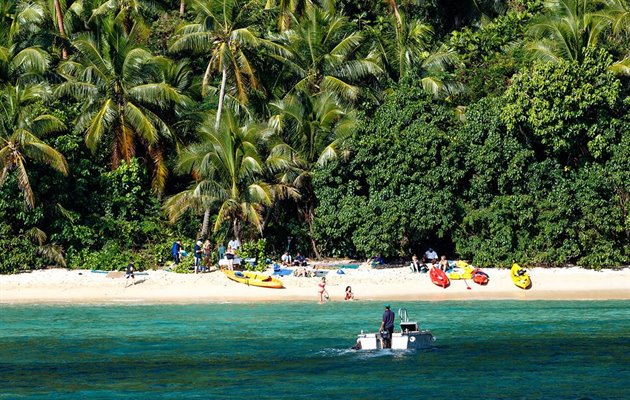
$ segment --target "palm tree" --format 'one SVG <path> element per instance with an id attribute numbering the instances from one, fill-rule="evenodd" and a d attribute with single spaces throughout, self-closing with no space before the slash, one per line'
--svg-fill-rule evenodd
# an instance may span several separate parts
<path id="1" fill-rule="evenodd" d="M 272 102 L 270 108 L 274 114 L 270 120 L 270 124 L 281 137 L 283 142 L 273 147 L 270 156 L 276 160 L 274 166 L 281 171 L 280 183 L 296 187 L 300 194 L 299 208 L 301 216 L 308 224 L 313 252 L 319 259 L 319 254 L 313 233 L 313 225 L 316 201 L 311 181 L 315 169 L 340 156 L 347 156 L 346 142 L 356 127 L 357 119 L 356 113 L 341 106 L 333 94 L 323 93 L 317 96 L 299 95 L 289 95 L 282 100 Z"/>
<path id="2" fill-rule="evenodd" d="M 533 19 L 528 29 L 528 34 L 532 39 L 526 44 L 526 48 L 538 58 L 547 61 L 555 62 L 562 59 L 567 60 L 574 60 L 580 62 L 584 60 L 585 50 L 590 47 L 595 47 L 602 33 L 610 24 L 610 20 L 600 13 L 598 7 L 600 2 L 596 0 L 552 0 L 545 3 L 547 13 L 537 18 Z"/>
<path id="3" fill-rule="evenodd" d="M 213 229 L 217 232 L 224 221 L 231 221 L 235 236 L 240 239 L 242 222 L 248 222 L 262 230 L 261 209 L 272 202 L 272 194 L 268 185 L 260 180 L 265 167 L 259 149 L 272 132 L 268 126 L 249 122 L 241 123 L 231 111 L 223 112 L 218 128 L 210 116 L 202 123 L 199 129 L 200 143 L 190 146 L 180 154 L 177 169 L 181 173 L 191 173 L 196 180 L 189 188 L 171 197 L 165 202 L 164 207 L 171 221 L 175 221 L 189 209 L 200 212 L 216 208 L 218 215 Z M 209 220 L 205 215 L 200 237 L 206 237 L 209 227 Z"/>
<path id="4" fill-rule="evenodd" d="M 233 84 L 235 97 L 244 105 L 248 103 L 248 92 L 250 87 L 258 88 L 259 86 L 255 71 L 250 60 L 251 55 L 255 53 L 257 47 L 261 45 L 271 45 L 271 43 L 261 38 L 255 30 L 253 23 L 262 9 L 259 0 L 192 0 L 190 5 L 196 19 L 194 23 L 183 25 L 176 33 L 176 38 L 170 47 L 173 52 L 190 51 L 196 54 L 203 54 L 209 58 L 202 80 L 202 94 L 206 96 L 212 74 L 218 73 L 221 77 L 215 125 L 220 123 L 228 80 Z"/>
<path id="5" fill-rule="evenodd" d="M 274 9 L 278 14 L 278 20 L 277 25 L 280 32 L 284 32 L 290 28 L 291 24 L 294 20 L 293 15 L 300 15 L 309 7 L 313 6 L 313 0 L 266 0 L 265 9 Z"/>
<path id="6" fill-rule="evenodd" d="M 67 164 L 65 158 L 58 152 L 40 139 L 44 135 L 53 132 L 57 132 L 65 129 L 64 124 L 54 116 L 41 113 L 41 108 L 34 105 L 48 98 L 49 92 L 48 87 L 42 84 L 15 86 L 8 84 L 0 87 L 0 165 L 2 169 L 0 175 L 0 185 L 4 184 L 9 173 L 15 172 L 18 186 L 23 193 L 26 207 L 32 209 L 35 203 L 33 191 L 30 182 L 27 169 L 27 160 L 31 160 L 48 165 L 65 175 L 67 174 Z"/>
<path id="7" fill-rule="evenodd" d="M 112 17 L 101 20 L 99 35 L 79 34 L 72 42 L 75 52 L 74 57 L 60 65 L 58 72 L 66 80 L 59 85 L 56 92 L 58 96 L 70 96 L 84 103 L 84 112 L 77 121 L 77 127 L 85 132 L 87 147 L 94 151 L 103 140 L 110 144 L 112 149 L 111 160 L 113 169 L 117 168 L 121 160 L 128 162 L 135 156 L 138 144 L 144 148 L 153 165 L 153 178 L 152 185 L 159 193 L 163 189 L 167 173 L 162 150 L 163 140 L 173 140 L 174 136 L 160 114 L 186 104 L 187 98 L 165 81 L 164 75 L 159 68 L 163 60 L 154 57 L 138 43 L 134 28 L 128 35 Z"/>
<path id="8" fill-rule="evenodd" d="M 441 77 L 449 66 L 455 65 L 459 62 L 454 51 L 441 46 L 434 50 L 433 45 L 434 33 L 432 28 L 418 20 L 408 21 L 404 13 L 399 12 L 397 16 L 389 17 L 391 24 L 384 29 L 370 28 L 370 32 L 374 38 L 374 52 L 378 54 L 390 76 L 394 81 L 398 81 L 412 72 L 417 73 L 420 77 L 423 88 L 436 96 L 442 92 L 451 93 L 459 90 L 455 84 L 445 82 Z"/>
<path id="9" fill-rule="evenodd" d="M 90 18 L 97 17 L 103 17 L 110 13 L 114 12 L 116 21 L 121 24 L 127 34 L 130 34 L 132 28 L 136 30 L 137 34 L 141 34 L 144 37 L 150 33 L 143 17 L 142 10 L 162 11 L 162 8 L 157 0 L 97 0 L 96 6 L 91 9 L 91 14 Z"/>
<path id="10" fill-rule="evenodd" d="M 536 58 L 551 62 L 556 62 L 564 60 L 583 62 L 587 49 L 596 47 L 604 32 L 611 28 L 615 33 L 628 32 L 627 23 L 629 19 L 629 6 L 626 0 L 552 0 L 545 3 L 548 13 L 533 20 L 527 31 L 531 38 L 526 44 L 526 49 L 530 51 Z M 614 63 L 610 68 L 615 73 L 626 75 L 630 75 L 630 57 L 626 57 Z"/>
<path id="11" fill-rule="evenodd" d="M 363 34 L 355 30 L 346 17 L 337 15 L 318 7 L 314 6 L 307 9 L 304 17 L 296 24 L 294 29 L 288 30 L 281 34 L 278 39 L 283 44 L 286 53 L 277 53 L 273 56 L 279 60 L 291 71 L 293 80 L 288 93 L 295 93 L 300 92 L 313 95 L 323 92 L 333 93 L 339 97 L 348 100 L 355 100 L 359 94 L 361 88 L 353 83 L 364 78 L 378 76 L 382 71 L 375 59 L 370 55 L 366 58 L 357 57 L 357 52 L 364 39 Z"/>
<path id="12" fill-rule="evenodd" d="M 49 65 L 49 56 L 46 51 L 27 42 L 23 43 L 18 41 L 18 37 L 23 37 L 28 33 L 39 33 L 40 25 L 44 20 L 44 9 L 36 3 L 17 3 L 9 1 L 0 1 L 0 87 L 7 84 L 15 85 L 38 81 Z"/>
<path id="13" fill-rule="evenodd" d="M 66 39 L 66 34 L 65 29 L 62 10 L 60 0 L 54 0 L 53 2 L 54 6 L 55 14 L 56 21 L 60 36 L 62 39 Z M 68 54 L 66 47 L 62 45 L 61 56 L 63 60 L 67 59 Z"/>
<path id="14" fill-rule="evenodd" d="M 619 36 L 619 41 L 623 43 L 628 43 L 630 40 L 630 0 L 600 0 L 605 4 L 604 13 L 604 17 L 610 21 L 613 34 Z M 610 67 L 613 72 L 619 75 L 623 75 L 630 76 L 630 49 L 626 48 L 626 53 L 624 58 L 616 62 Z"/>

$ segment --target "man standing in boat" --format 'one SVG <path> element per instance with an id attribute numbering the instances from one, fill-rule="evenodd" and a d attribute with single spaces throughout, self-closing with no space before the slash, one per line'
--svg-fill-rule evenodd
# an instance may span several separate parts
<path id="1" fill-rule="evenodd" d="M 391 348 L 393 334 L 394 328 L 394 324 L 395 314 L 390 309 L 390 305 L 385 305 L 385 311 L 382 318 L 382 322 L 380 327 L 379 332 L 387 332 L 387 336 L 382 334 L 382 348 Z"/>

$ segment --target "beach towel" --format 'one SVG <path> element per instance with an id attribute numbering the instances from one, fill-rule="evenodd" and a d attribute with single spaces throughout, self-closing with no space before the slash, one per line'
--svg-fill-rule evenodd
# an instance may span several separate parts
<path id="1" fill-rule="evenodd" d="M 293 274 L 293 270 L 289 269 L 280 269 L 276 270 L 274 267 L 274 271 L 272 275 L 277 275 L 281 277 L 284 276 L 288 276 Z"/>

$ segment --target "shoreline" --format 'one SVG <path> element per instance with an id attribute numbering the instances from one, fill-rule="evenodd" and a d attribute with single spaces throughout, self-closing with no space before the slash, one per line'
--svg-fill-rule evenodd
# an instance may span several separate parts
<path id="1" fill-rule="evenodd" d="M 147 272 L 136 276 L 136 284 L 125 287 L 126 281 L 122 272 L 93 273 L 88 270 L 49 269 L 20 274 L 0 276 L 0 305 L 23 304 L 178 304 L 285 302 L 318 302 L 317 286 L 321 277 L 301 278 L 287 276 L 280 278 L 286 288 L 280 289 L 271 289 L 249 286 L 231 281 L 219 271 L 200 274 L 178 274 L 160 270 Z M 593 271 L 579 268 L 534 268 L 529 270 L 533 285 L 527 291 L 512 285 L 508 269 L 485 269 L 490 276 L 490 283 L 483 287 L 470 281 L 454 280 L 446 290 L 431 283 L 428 274 L 412 273 L 408 267 L 383 269 L 344 269 L 344 274 L 340 275 L 334 270 L 320 270 L 319 274 L 325 274 L 328 283 L 326 287 L 332 301 L 343 301 L 346 286 L 351 286 L 358 301 L 435 301 L 552 300 L 630 300 L 630 269 Z"/>

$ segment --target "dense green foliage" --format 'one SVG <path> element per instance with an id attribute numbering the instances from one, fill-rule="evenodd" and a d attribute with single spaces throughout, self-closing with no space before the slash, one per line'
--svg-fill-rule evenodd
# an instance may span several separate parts
<path id="1" fill-rule="evenodd" d="M 545 265 L 577 264 L 595 268 L 627 264 L 630 260 L 630 6 L 629 0 L 334 1 L 200 0 L 115 1 L 97 0 L 0 0 L 0 249 L 0 273 L 61 265 L 75 268 L 122 269 L 132 257 L 139 268 L 155 268 L 169 263 L 171 242 L 180 238 L 188 251 L 197 238 L 207 238 L 216 246 L 236 236 L 243 242 L 242 255 L 261 260 L 279 255 L 287 247 L 314 256 L 331 256 L 407 258 L 430 247 L 453 258 L 462 257 L 484 266 L 507 266 L 513 261 Z M 187 257 L 178 269 L 186 273 L 193 257 Z"/>

